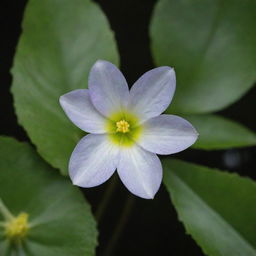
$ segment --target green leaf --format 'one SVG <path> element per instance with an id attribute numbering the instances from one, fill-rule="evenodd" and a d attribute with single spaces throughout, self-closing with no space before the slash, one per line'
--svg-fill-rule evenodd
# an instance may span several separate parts
<path id="1" fill-rule="evenodd" d="M 216 115 L 207 114 L 203 115 L 193 115 L 183 116 L 190 121 L 197 130 L 199 134 L 199 137 L 197 141 L 193 146 L 194 148 L 199 149 L 209 150 L 224 149 L 235 147 L 241 147 L 252 146 L 256 145 L 256 135 L 251 131 L 247 128 L 238 123 L 235 122 L 223 117 Z"/>
<path id="2" fill-rule="evenodd" d="M 172 112 L 189 114 L 210 112 L 222 109 L 234 102 L 244 95 L 247 90 L 252 87 L 256 79 L 256 35 L 255 31 L 256 21 L 255 17 L 256 9 L 256 0 L 159 0 L 154 11 L 151 27 L 152 48 L 154 59 L 157 65 L 168 65 L 175 68 L 177 77 L 177 91 L 170 109 Z"/>
<path id="3" fill-rule="evenodd" d="M 15 216 L 24 211 L 29 214 L 29 222 L 32 226 L 29 230 L 21 251 L 24 255 L 49 256 L 87 256 L 94 255 L 97 234 L 95 221 L 91 213 L 90 207 L 83 197 L 81 193 L 76 187 L 72 186 L 68 180 L 61 176 L 46 164 L 35 152 L 28 144 L 18 142 L 11 138 L 0 137 L 0 197 L 11 213 Z M 0 227 L 0 256 L 12 255 L 6 252 L 7 248 L 7 241 L 4 236 L 2 227 Z M 0 212 L 0 222 L 4 220 Z M 11 252 L 14 253 L 14 245 Z"/>
<path id="4" fill-rule="evenodd" d="M 164 183 L 171 196 L 174 205 L 178 213 L 179 218 L 185 226 L 187 233 L 191 235 L 201 247 L 206 255 L 215 256 L 256 256 L 256 238 L 255 234 L 256 226 L 256 183 L 247 178 L 242 178 L 235 174 L 231 174 L 212 169 L 202 166 L 188 163 L 176 160 L 164 160 L 164 166 L 165 172 Z"/>
<path id="5" fill-rule="evenodd" d="M 87 87 L 88 73 L 91 67 L 97 59 L 105 59 L 114 63 L 118 63 L 118 56 L 114 38 L 107 21 L 104 15 L 96 4 L 88 0 L 30 0 L 26 9 L 22 27 L 23 27 L 23 32 L 20 38 L 14 62 L 14 66 L 12 70 L 13 78 L 12 94 L 14 95 L 15 107 L 19 122 L 25 129 L 41 156 L 53 166 L 61 169 L 62 174 L 67 174 L 67 166 L 70 155 L 77 142 L 82 135 L 81 131 L 71 123 L 65 115 L 59 104 L 59 97 L 64 94 L 72 90 Z"/>

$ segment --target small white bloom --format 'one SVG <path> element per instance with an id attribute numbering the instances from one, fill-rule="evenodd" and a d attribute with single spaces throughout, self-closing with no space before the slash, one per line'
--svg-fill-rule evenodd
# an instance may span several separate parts
<path id="1" fill-rule="evenodd" d="M 175 89 L 176 80 L 174 70 L 169 67 L 159 67 L 147 72 L 135 82 L 130 91 L 124 77 L 117 67 L 106 61 L 99 60 L 95 63 L 90 72 L 89 79 L 89 89 L 81 89 L 72 91 L 60 97 L 60 103 L 65 112 L 72 122 L 81 129 L 91 134 L 82 138 L 75 148 L 71 156 L 69 164 L 69 173 L 74 185 L 82 187 L 91 187 L 99 185 L 109 179 L 116 169 L 124 185 L 135 195 L 148 199 L 153 198 L 160 186 L 162 179 L 162 165 L 156 154 L 173 154 L 188 148 L 196 141 L 198 134 L 191 124 L 182 118 L 174 115 L 161 115 L 171 102 Z"/>

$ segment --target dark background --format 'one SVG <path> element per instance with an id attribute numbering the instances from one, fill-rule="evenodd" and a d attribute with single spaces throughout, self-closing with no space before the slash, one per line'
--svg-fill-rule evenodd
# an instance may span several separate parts
<path id="1" fill-rule="evenodd" d="M 203 255 L 200 249 L 188 234 L 186 235 L 182 224 L 178 222 L 176 213 L 170 201 L 169 196 L 163 185 L 154 200 L 145 200 L 132 196 L 121 183 L 115 175 L 111 180 L 102 186 L 91 189 L 83 190 L 86 197 L 90 202 L 94 213 L 98 213 L 98 206 L 109 187 L 115 183 L 115 188 L 105 210 L 98 223 L 100 234 L 97 255 L 111 256 L 142 255 L 151 255 L 198 256 Z M 148 30 L 151 15 L 156 0 L 129 0 L 125 1 L 115 0 L 97 0 L 106 15 L 115 34 L 121 59 L 121 68 L 130 85 L 144 72 L 154 67 L 154 65 L 150 51 L 150 42 Z M 21 21 L 26 1 L 22 0 L 12 1 L 3 0 L 0 5 L 0 31 L 1 35 L 0 46 L 0 82 L 1 86 L 0 103 L 0 134 L 12 136 L 22 141 L 29 141 L 25 131 L 18 125 L 13 106 L 13 99 L 9 91 L 12 80 L 10 73 L 15 49 L 21 30 Z M 237 172 L 243 176 L 247 176 L 256 179 L 255 167 L 256 147 L 252 148 L 232 149 L 224 151 L 203 151 L 190 149 L 178 154 L 177 157 L 197 163 Z M 220 114 L 238 121 L 255 131 L 256 127 L 256 88 L 254 87 L 239 101 L 223 111 Z"/>

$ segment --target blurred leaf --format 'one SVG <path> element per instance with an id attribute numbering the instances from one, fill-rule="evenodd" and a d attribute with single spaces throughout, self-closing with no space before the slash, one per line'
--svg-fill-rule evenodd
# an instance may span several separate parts
<path id="1" fill-rule="evenodd" d="M 179 218 L 183 223 L 187 232 L 191 235 L 201 247 L 206 255 L 215 256 L 252 256 L 256 255 L 256 238 L 255 234 L 256 226 L 256 184 L 248 178 L 242 178 L 235 174 L 231 174 L 211 169 L 206 167 L 175 160 L 165 160 L 164 165 L 165 173 L 164 182 L 170 194 L 175 207 L 178 213 Z"/>
<path id="2" fill-rule="evenodd" d="M 67 174 L 67 164 L 71 153 L 77 142 L 83 133 L 71 123 L 65 115 L 59 104 L 59 97 L 63 94 L 75 89 L 87 87 L 88 73 L 91 67 L 97 59 L 105 59 L 115 63 L 119 61 L 113 34 L 111 31 L 104 15 L 96 4 L 88 0 L 46 0 L 42 1 L 36 0 L 30 0 L 26 9 L 23 24 L 23 31 L 19 42 L 12 72 L 14 80 L 12 90 L 14 96 L 16 112 L 18 116 L 19 123 L 24 127 L 32 141 L 36 145 L 39 152 L 43 158 L 55 167 L 61 169 L 62 174 Z"/>
<path id="3" fill-rule="evenodd" d="M 201 113 L 210 112 L 222 109 L 234 102 L 244 95 L 247 90 L 252 87 L 256 79 L 256 35 L 255 31 L 256 21 L 255 15 L 256 11 L 256 0 L 250 0 L 159 0 L 155 9 L 151 26 L 152 49 L 154 58 L 157 65 L 168 65 L 175 68 L 177 77 L 177 92 L 174 98 L 174 102 L 171 106 L 171 111 L 178 113 Z"/>
<path id="4" fill-rule="evenodd" d="M 90 207 L 77 188 L 71 185 L 67 180 L 52 169 L 39 157 L 29 145 L 18 142 L 11 138 L 0 137 L 0 197 L 13 214 L 17 215 L 21 212 L 27 212 L 29 215 L 29 222 L 36 225 L 30 229 L 26 241 L 26 245 L 22 250 L 24 255 L 49 256 L 80 256 L 82 255 L 87 256 L 94 255 L 95 248 L 97 243 L 96 240 L 97 233 L 96 228 L 96 224 L 91 213 Z M 3 229 L 0 228 L 0 255 L 5 256 L 6 242 L 3 236 Z M 0 213 L 0 221 L 3 221 L 2 216 Z"/>
<path id="5" fill-rule="evenodd" d="M 223 117 L 216 115 L 207 114 L 203 115 L 193 115 L 183 116 L 190 121 L 197 130 L 199 134 L 199 137 L 197 141 L 192 147 L 199 149 L 211 150 L 222 149 L 226 149 L 234 147 L 241 147 L 252 146 L 256 145 L 256 135 L 251 131 L 247 128 L 238 123 L 235 122 Z"/>

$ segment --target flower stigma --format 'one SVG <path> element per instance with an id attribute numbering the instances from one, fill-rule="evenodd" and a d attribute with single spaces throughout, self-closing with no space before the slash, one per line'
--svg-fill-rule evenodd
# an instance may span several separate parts
<path id="1" fill-rule="evenodd" d="M 129 126 L 130 128 L 130 124 L 125 120 L 121 120 L 117 122 L 116 123 L 116 128 L 117 126 L 116 132 L 119 132 L 126 133 L 130 131 Z"/>
<path id="2" fill-rule="evenodd" d="M 111 142 L 119 146 L 128 147 L 130 147 L 134 145 L 136 140 L 138 139 L 141 134 L 142 128 L 142 127 L 139 123 L 139 119 L 133 114 L 126 111 L 121 111 L 123 112 L 118 112 L 111 115 L 110 116 L 106 123 L 106 129 Z"/>
<path id="3" fill-rule="evenodd" d="M 5 234 L 7 238 L 13 241 L 19 241 L 26 237 L 28 230 L 29 230 L 28 215 L 27 213 L 21 213 L 16 217 L 14 217 L 6 222 L 5 225 Z"/>

